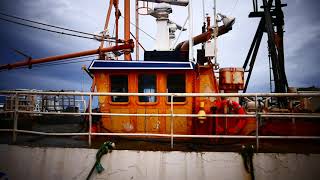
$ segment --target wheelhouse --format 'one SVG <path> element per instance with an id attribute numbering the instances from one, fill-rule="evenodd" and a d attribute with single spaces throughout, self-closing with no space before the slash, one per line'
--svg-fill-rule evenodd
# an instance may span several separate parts
<path id="1" fill-rule="evenodd" d="M 193 62 L 167 62 L 135 61 L 108 61 L 94 60 L 88 69 L 93 73 L 97 92 L 137 93 L 191 93 L 195 91 L 193 84 L 195 75 Z M 170 105 L 171 101 L 170 97 L 162 96 L 105 96 L 99 98 L 99 106 L 101 112 L 128 114 L 170 114 Z M 109 131 L 113 132 L 160 133 L 170 133 L 170 123 L 171 117 L 141 116 L 111 116 L 113 117 L 103 116 L 102 119 L 103 127 Z M 192 97 L 173 97 L 174 113 L 181 114 L 189 114 L 193 113 L 193 101 Z M 192 134 L 192 119 L 185 117 L 175 117 L 174 122 L 174 129 L 176 133 L 187 134 Z"/>

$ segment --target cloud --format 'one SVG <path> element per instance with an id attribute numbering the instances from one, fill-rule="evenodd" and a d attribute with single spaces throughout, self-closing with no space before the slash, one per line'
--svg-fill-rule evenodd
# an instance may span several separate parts
<path id="1" fill-rule="evenodd" d="M 313 85 L 320 86 L 318 78 L 319 74 L 319 42 L 320 24 L 318 11 L 319 1 L 313 0 L 307 2 L 299 0 L 285 0 L 288 6 L 283 8 L 285 15 L 285 34 L 284 38 L 286 69 L 290 86 L 309 86 Z M 18 0 L 14 1 L 8 0 L 1 0 L 0 5 L 0 11 L 47 23 L 89 32 L 96 32 L 101 31 L 104 25 L 108 2 L 80 0 L 76 2 L 69 0 L 58 0 L 54 1 L 42 0 Z M 13 54 L 9 47 L 13 47 L 29 54 L 35 58 L 98 48 L 99 42 L 85 40 L 44 32 L 6 23 L 0 21 L 0 46 L 0 64 L 17 61 L 24 58 L 19 55 Z M 260 19 L 247 17 L 252 8 L 251 0 L 236 3 L 237 0 L 230 1 L 218 1 L 218 12 L 237 17 L 232 31 L 218 39 L 218 60 L 222 68 L 231 66 L 242 67 L 258 24 Z M 48 67 L 42 69 L 20 70 L 0 72 L 0 89 L 23 87 L 47 89 L 68 89 L 81 87 L 81 63 L 66 66 Z M 265 34 L 261 44 L 249 86 L 249 91 L 269 91 L 269 75 L 267 51 L 267 39 Z M 194 3 L 193 11 L 194 15 L 194 24 L 193 29 L 194 35 L 201 33 L 202 19 L 202 3 Z M 140 27 L 154 37 L 156 33 L 155 18 L 148 16 L 140 16 Z M 187 16 L 187 8 L 173 7 L 173 12 L 169 17 L 174 21 L 182 24 Z M 140 31 L 140 41 L 147 50 L 153 50 L 155 42 Z M 209 0 L 205 7 L 206 11 L 212 16 L 212 4 Z M 188 32 L 184 32 L 178 42 L 188 39 Z M 123 19 L 120 18 L 120 38 L 123 34 Z M 110 21 L 111 33 L 113 28 L 113 16 Z M 134 11 L 131 11 L 131 21 L 134 22 Z M 131 31 L 135 32 L 135 27 L 131 24 Z M 91 84 L 88 78 L 87 85 Z M 134 6 L 134 0 L 130 4 Z"/>
<path id="2" fill-rule="evenodd" d="M 84 88 L 88 91 L 91 84 L 91 80 L 86 73 L 80 73 L 75 76 L 72 75 L 72 71 L 69 71 L 67 68 L 62 71 L 61 72 L 61 68 L 55 67 L 50 67 L 52 68 L 36 69 L 31 70 L 27 69 L 21 69 L 9 71 L 6 75 L 6 79 L 3 79 L 0 85 L 0 89 L 30 89 L 53 90 L 59 90 L 63 89 L 72 90 L 81 90 L 84 82 Z M 43 72 L 43 71 L 48 69 L 52 72 L 47 73 Z M 57 73 L 51 73 L 55 71 Z"/>
<path id="3" fill-rule="evenodd" d="M 320 45 L 319 46 L 320 38 L 320 27 L 318 7 L 319 7 L 320 3 L 319 1 L 311 0 L 307 2 L 303 1 L 297 1 L 293 2 L 289 1 L 288 7 L 288 11 L 285 11 L 286 18 L 287 20 L 285 26 L 286 31 L 284 41 L 285 50 L 286 68 L 287 75 L 288 77 L 289 85 L 301 87 L 320 86 L 320 81 L 318 77 L 320 75 L 320 71 L 317 69 L 320 65 L 320 51 L 319 53 Z"/>

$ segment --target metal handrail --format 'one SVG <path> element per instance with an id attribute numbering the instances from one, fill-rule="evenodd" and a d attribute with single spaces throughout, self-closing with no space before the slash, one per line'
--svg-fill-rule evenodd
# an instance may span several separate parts
<path id="1" fill-rule="evenodd" d="M 43 92 L 21 91 L 1 91 L 0 89 L 0 94 L 16 94 L 14 93 L 23 94 L 48 95 L 67 95 L 86 96 L 90 96 L 88 95 L 95 96 L 169 96 L 173 95 L 174 97 L 178 96 L 193 97 L 257 97 L 309 97 L 320 97 L 320 92 L 304 93 L 127 93 L 105 92 L 53 92 L 49 92 L 43 91 Z"/>
<path id="2" fill-rule="evenodd" d="M 320 136 L 259 136 L 259 124 L 260 118 L 274 117 L 291 118 L 320 118 L 320 113 L 264 113 L 258 112 L 258 97 L 320 97 L 320 92 L 304 93 L 115 93 L 105 92 L 101 93 L 93 92 L 43 92 L 21 91 L 0 91 L 0 94 L 11 94 L 15 96 L 30 94 L 37 95 L 62 95 L 85 96 L 89 96 L 89 112 L 47 112 L 27 111 L 19 110 L 18 103 L 18 98 L 15 98 L 15 106 L 14 111 L 7 112 L 5 111 L 0 113 L 14 113 L 14 125 L 13 129 L 0 129 L 0 132 L 13 132 L 13 141 L 16 142 L 16 133 L 24 133 L 42 135 L 67 136 L 78 135 L 83 135 L 88 136 L 88 143 L 91 147 L 91 136 L 94 135 L 125 136 L 132 136 L 136 137 L 140 136 L 165 137 L 171 138 L 171 146 L 173 149 L 173 138 L 239 138 L 256 139 L 257 150 L 259 147 L 259 139 L 320 139 Z M 241 115 L 237 114 L 206 114 L 205 117 L 233 117 L 256 118 L 256 136 L 240 135 L 196 135 L 174 134 L 173 119 L 175 117 L 198 117 L 201 115 L 195 114 L 174 114 L 174 105 L 173 98 L 178 96 L 183 97 L 255 97 L 255 107 L 256 111 L 253 113 Z M 171 96 L 170 107 L 170 114 L 141 114 L 119 113 L 102 113 L 92 112 L 92 99 L 96 96 Z M 98 116 L 96 115 L 111 116 L 127 116 L 144 117 L 148 116 L 161 117 L 171 117 L 170 124 L 170 134 L 144 133 L 95 133 L 91 132 L 92 122 L 92 116 Z M 85 115 L 89 116 L 89 131 L 85 133 L 51 133 L 35 131 L 21 130 L 17 128 L 18 114 L 26 114 L 69 115 Z"/>
<path id="3" fill-rule="evenodd" d="M 172 117 L 170 116 L 177 117 L 199 117 L 204 115 L 192 114 L 162 114 L 146 114 L 118 113 L 91 113 L 91 115 L 98 116 L 98 115 L 107 116 L 125 116 L 146 117 L 150 117 L 148 116 L 157 117 Z M 273 117 L 294 118 L 320 118 L 320 113 L 309 113 L 311 114 L 303 113 L 257 113 L 258 114 L 262 117 Z M 56 115 L 90 115 L 90 113 L 80 112 L 81 113 L 65 112 L 47 112 L 27 111 L 17 111 L 18 113 L 31 114 L 35 114 Z M 256 113 L 253 114 L 249 114 L 207 114 L 204 116 L 209 117 L 231 117 L 229 118 L 236 117 L 244 117 L 242 118 L 256 117 Z M 15 111 L 3 111 L 5 112 L 0 112 L 1 113 L 5 114 L 6 113 L 12 113 Z"/>

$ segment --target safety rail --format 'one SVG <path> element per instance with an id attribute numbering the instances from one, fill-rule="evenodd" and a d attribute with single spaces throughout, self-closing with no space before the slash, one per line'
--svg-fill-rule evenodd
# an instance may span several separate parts
<path id="1" fill-rule="evenodd" d="M 14 111 L 0 111 L 0 114 L 10 113 L 14 113 L 13 125 L 13 129 L 0 129 L 0 132 L 13 132 L 13 142 L 16 142 L 17 137 L 17 133 L 23 133 L 39 135 L 68 136 L 72 136 L 76 135 L 81 136 L 88 136 L 88 145 L 91 146 L 92 136 L 121 136 L 150 137 L 162 137 L 171 138 L 171 146 L 173 149 L 174 143 L 174 138 L 222 138 L 245 139 L 256 139 L 256 148 L 259 149 L 259 139 L 320 139 L 320 136 L 263 136 L 259 135 L 259 123 L 262 118 L 274 117 L 289 118 L 320 118 L 320 113 L 267 113 L 259 112 L 258 107 L 258 98 L 267 97 L 288 97 L 286 98 L 295 97 L 320 97 L 320 92 L 305 93 L 109 93 L 87 92 L 45 92 L 23 91 L 0 91 L 0 95 L 14 95 L 15 102 Z M 255 108 L 255 112 L 240 115 L 238 114 L 206 114 L 205 117 L 236 117 L 255 118 L 256 122 L 256 130 L 255 135 L 200 135 L 174 134 L 173 122 L 175 117 L 199 117 L 204 115 L 192 114 L 174 114 L 174 106 L 173 97 L 229 97 L 249 97 L 254 98 Z M 102 113 L 92 112 L 92 105 L 93 97 L 98 96 L 166 96 L 170 96 L 170 114 L 139 114 L 117 113 Z M 171 117 L 170 122 L 170 134 L 144 133 L 97 133 L 91 132 L 92 126 L 92 116 L 98 116 L 96 115 L 109 116 L 129 116 L 144 117 L 148 116 L 161 117 Z M 51 115 L 55 114 L 62 115 L 85 115 L 89 117 L 89 128 L 88 132 L 80 133 L 54 133 L 24 130 L 18 129 L 18 114 L 42 114 Z M 19 110 L 18 99 L 18 95 L 28 95 L 26 94 L 39 95 L 53 95 L 57 96 L 61 95 L 84 96 L 89 97 L 88 108 L 89 112 L 45 112 L 25 111 Z"/>

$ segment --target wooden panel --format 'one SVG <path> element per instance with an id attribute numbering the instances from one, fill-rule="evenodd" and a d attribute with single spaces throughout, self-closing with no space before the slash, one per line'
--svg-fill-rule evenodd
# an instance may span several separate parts
<path id="1" fill-rule="evenodd" d="M 157 133 L 155 132 L 160 132 L 160 124 L 159 117 L 152 116 L 148 116 L 147 119 L 146 125 L 147 129 L 147 132 L 152 132 Z M 146 109 L 146 114 L 158 114 L 159 110 L 157 109 Z"/>
<path id="2" fill-rule="evenodd" d="M 174 127 L 174 133 L 177 134 L 189 134 L 189 125 L 188 118 L 186 117 L 174 117 L 173 121 Z M 166 133 L 171 133 L 171 117 L 166 117 Z M 188 110 L 186 109 L 174 109 L 174 113 L 177 114 L 189 114 Z M 172 112 L 168 108 L 166 113 L 170 114 Z"/>
<path id="3" fill-rule="evenodd" d="M 98 73 L 100 74 L 95 74 L 96 88 L 98 93 L 99 92 L 109 92 L 109 85 L 108 76 L 104 73 Z M 98 97 L 99 103 L 99 107 L 100 107 L 102 112 L 104 112 L 108 110 L 108 96 L 100 96 Z"/>
<path id="4" fill-rule="evenodd" d="M 145 125 L 146 119 L 146 117 L 140 116 L 138 117 L 137 118 L 137 132 L 140 133 L 144 133 L 146 129 Z M 137 109 L 137 114 L 145 114 L 145 109 Z"/>
<path id="5" fill-rule="evenodd" d="M 160 127 L 161 123 L 159 119 L 159 117 L 151 116 L 147 116 L 143 117 L 141 116 L 139 117 L 138 118 L 137 127 L 137 131 L 140 132 L 155 133 L 159 133 L 161 128 Z M 158 114 L 159 112 L 159 110 L 157 109 L 151 109 L 147 108 L 149 109 L 137 109 L 137 113 L 140 114 Z"/>
<path id="6" fill-rule="evenodd" d="M 110 129 L 108 126 L 108 129 L 112 130 L 110 131 L 119 132 L 130 132 L 134 130 L 134 124 L 130 122 L 130 117 L 126 116 L 111 116 L 111 125 Z M 113 113 L 120 113 L 127 114 L 129 113 L 129 109 L 110 109 L 110 112 Z"/>

